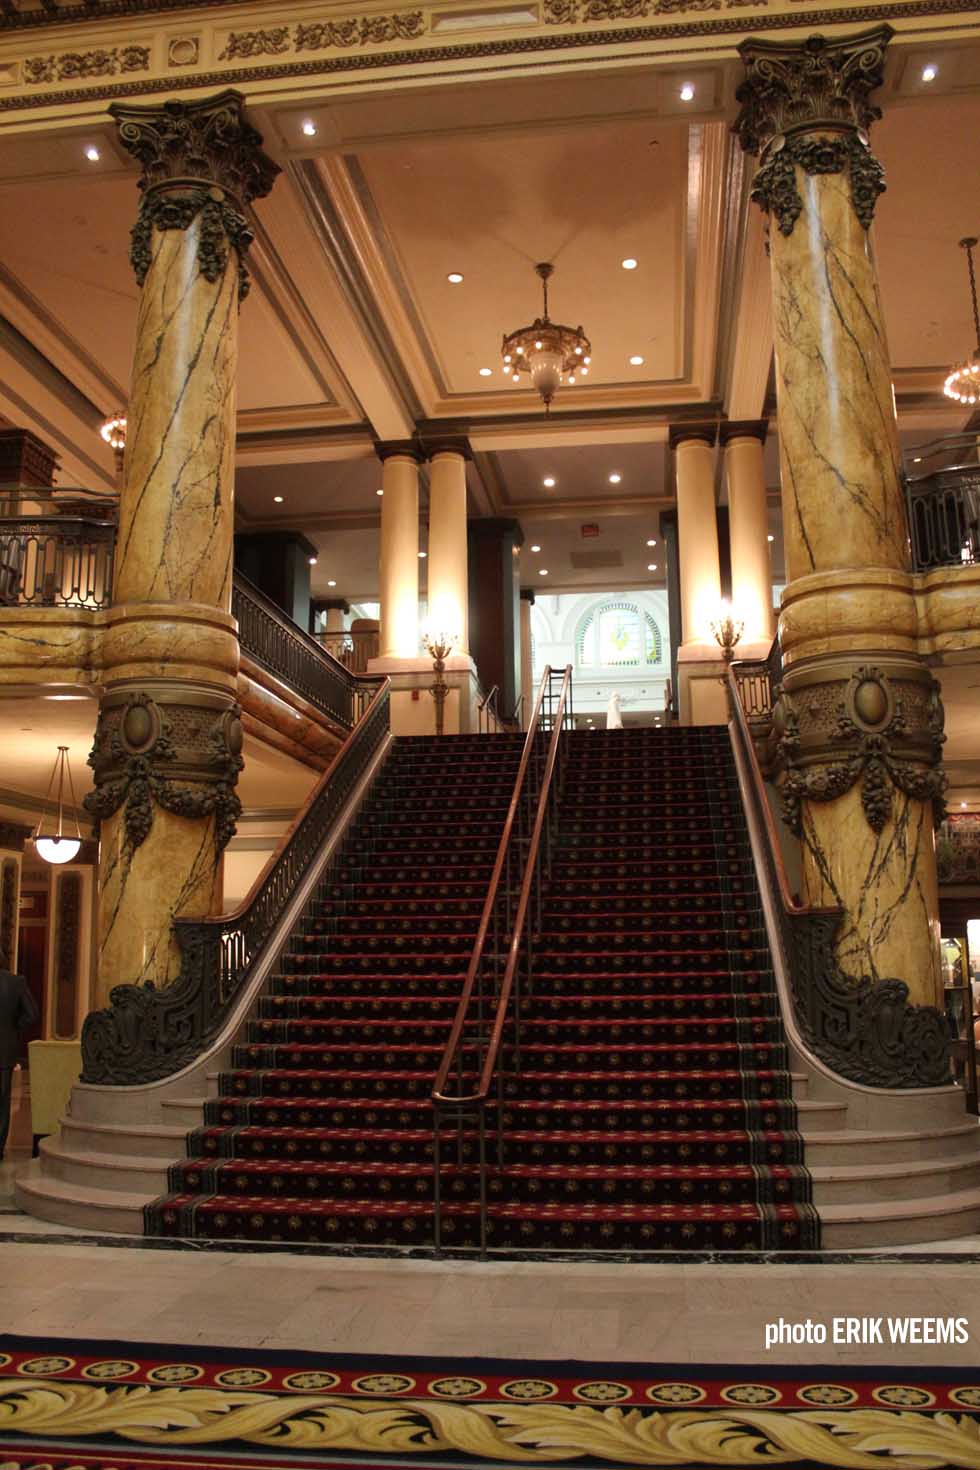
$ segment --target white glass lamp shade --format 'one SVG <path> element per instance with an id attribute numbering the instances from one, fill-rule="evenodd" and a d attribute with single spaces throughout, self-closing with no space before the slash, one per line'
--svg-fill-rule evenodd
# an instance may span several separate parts
<path id="1" fill-rule="evenodd" d="M 52 864 L 61 865 L 69 862 L 78 854 L 81 844 L 79 840 L 65 837 L 42 837 L 35 839 L 35 847 L 39 855 L 46 861 Z"/>
<path id="2" fill-rule="evenodd" d="M 563 364 L 561 351 L 544 349 L 532 352 L 528 358 L 532 382 L 546 405 L 551 402 L 560 383 Z"/>

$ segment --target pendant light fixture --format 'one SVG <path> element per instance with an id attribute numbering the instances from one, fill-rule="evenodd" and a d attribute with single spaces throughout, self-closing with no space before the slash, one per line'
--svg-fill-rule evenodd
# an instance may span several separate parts
<path id="1" fill-rule="evenodd" d="M 100 435 L 114 452 L 117 479 L 121 481 L 124 465 L 124 458 L 126 442 L 127 420 L 125 413 L 120 408 L 100 426 Z"/>
<path id="2" fill-rule="evenodd" d="M 575 329 L 551 322 L 548 312 L 548 282 L 555 268 L 551 263 L 544 262 L 536 265 L 535 270 L 543 285 L 543 314 L 530 324 L 504 336 L 501 349 L 504 368 L 515 382 L 519 382 L 521 373 L 528 373 L 544 403 L 547 412 L 558 388 L 562 383 L 574 384 L 577 376 L 587 376 L 590 362 L 591 345 L 581 326 Z"/>
<path id="3" fill-rule="evenodd" d="M 43 811 L 33 835 L 34 845 L 39 855 L 47 862 L 58 865 L 70 862 L 78 853 L 81 847 L 81 832 L 74 812 L 77 806 L 68 758 L 68 746 L 58 746 L 58 752 L 45 800 L 46 806 L 57 778 L 58 788 L 58 814 L 56 834 L 50 837 L 42 836 Z M 63 832 L 64 818 L 64 790 L 66 775 L 70 794 L 75 831 L 75 837 L 66 837 Z"/>
<path id="4" fill-rule="evenodd" d="M 980 396 L 980 315 L 978 311 L 977 292 L 972 250 L 978 245 L 978 237 L 965 237 L 959 241 L 960 248 L 966 250 L 976 346 L 970 358 L 950 372 L 945 381 L 943 391 L 946 396 L 960 403 L 975 404 Z"/>

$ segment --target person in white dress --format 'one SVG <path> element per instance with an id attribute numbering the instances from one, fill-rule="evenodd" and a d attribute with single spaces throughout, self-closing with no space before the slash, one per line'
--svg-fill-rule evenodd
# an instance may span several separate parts
<path id="1" fill-rule="evenodd" d="M 610 697 L 607 708 L 606 719 L 606 729 L 623 729 L 621 706 L 621 699 L 619 693 L 615 692 Z"/>

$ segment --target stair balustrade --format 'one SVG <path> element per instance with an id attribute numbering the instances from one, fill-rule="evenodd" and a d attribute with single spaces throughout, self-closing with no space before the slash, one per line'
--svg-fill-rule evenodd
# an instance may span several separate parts
<path id="1" fill-rule="evenodd" d="M 775 937 L 789 981 L 793 1012 L 800 1035 L 816 1057 L 838 1075 L 863 1085 L 885 1088 L 922 1088 L 948 1085 L 951 1080 L 949 1059 L 950 1037 L 945 1015 L 936 1007 L 909 1004 L 907 984 L 895 977 L 877 981 L 847 974 L 840 968 L 834 943 L 844 916 L 843 908 L 804 905 L 793 895 L 784 863 L 780 838 L 760 767 L 753 727 L 759 718 L 771 725 L 773 707 L 778 695 L 778 649 L 776 644 L 766 661 L 735 661 L 728 670 L 732 739 L 745 773 L 747 802 L 754 815 L 764 857 L 758 880 L 769 896 L 778 931 Z"/>
<path id="2" fill-rule="evenodd" d="M 462 1164 L 464 1121 L 474 1115 L 477 1121 L 481 1255 L 486 1253 L 488 1221 L 487 1113 L 493 1089 L 498 1117 L 495 1133 L 497 1167 L 503 1164 L 504 1154 L 500 1115 L 506 1071 L 500 1053 L 509 1035 L 514 1076 L 520 1069 L 522 1003 L 529 997 L 532 979 L 534 934 L 540 929 L 542 885 L 549 875 L 565 751 L 562 732 L 572 726 L 571 665 L 560 672 L 545 668 L 527 731 L 523 752 L 457 1011 L 433 1087 L 434 1130 L 433 1135 L 434 1236 L 436 1251 L 442 1249 L 442 1133 L 448 1119 L 456 1123 L 457 1159 Z"/>
<path id="3" fill-rule="evenodd" d="M 85 490 L 0 487 L 0 607 L 62 608 L 94 613 L 112 605 L 112 579 L 116 532 L 117 498 Z M 231 610 L 239 625 L 239 644 L 244 655 L 309 701 L 314 708 L 344 730 L 351 730 L 364 713 L 377 688 L 377 681 L 351 671 L 315 638 L 309 635 L 238 571 L 234 575 Z"/>
<path id="4" fill-rule="evenodd" d="M 353 729 L 241 905 L 229 913 L 201 919 L 177 919 L 173 926 L 182 957 L 181 971 L 172 984 L 158 991 L 152 984 L 116 986 L 110 993 L 110 1006 L 87 1016 L 82 1029 L 82 1082 L 116 1086 L 148 1083 L 174 1074 L 192 1062 L 219 1036 L 263 951 L 274 936 L 294 891 L 333 835 L 354 790 L 389 730 L 389 680 L 376 685 L 366 712 Z"/>

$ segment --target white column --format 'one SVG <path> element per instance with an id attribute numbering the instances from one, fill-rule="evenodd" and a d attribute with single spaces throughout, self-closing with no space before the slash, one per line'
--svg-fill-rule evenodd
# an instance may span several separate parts
<path id="1" fill-rule="evenodd" d="M 428 575 L 428 618 L 433 626 L 458 633 L 454 653 L 468 656 L 468 565 L 465 458 L 462 452 L 446 449 L 432 454 L 429 490 Z"/>
<path id="2" fill-rule="evenodd" d="M 419 653 L 419 561 L 418 461 L 412 453 L 398 450 L 387 454 L 382 448 L 383 457 L 379 592 L 380 598 L 380 657 L 417 658 Z"/>
<path id="3" fill-rule="evenodd" d="M 721 441 L 724 446 L 729 505 L 729 521 L 732 574 L 732 603 L 735 613 L 744 623 L 741 645 L 769 643 L 772 637 L 772 598 L 766 491 L 763 457 L 766 422 L 722 424 Z"/>
<path id="4" fill-rule="evenodd" d="M 324 631 L 328 633 L 344 633 L 344 608 L 339 605 L 329 606 L 325 611 L 325 626 Z"/>
<path id="5" fill-rule="evenodd" d="M 532 714 L 536 692 L 534 684 L 532 652 L 531 609 L 534 602 L 534 593 L 522 590 L 520 600 L 521 685 L 523 700 L 523 728 L 527 728 Z"/>
<path id="6" fill-rule="evenodd" d="M 716 428 L 711 424 L 708 428 L 683 426 L 671 430 L 671 444 L 675 451 L 682 631 L 682 645 L 705 642 L 715 645 L 710 624 L 716 616 L 721 599 L 719 553 L 714 478 Z"/>

